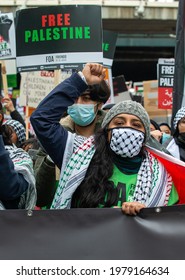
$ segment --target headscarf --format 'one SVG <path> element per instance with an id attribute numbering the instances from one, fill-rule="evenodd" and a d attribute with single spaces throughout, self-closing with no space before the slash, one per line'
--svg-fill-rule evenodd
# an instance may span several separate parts
<path id="1" fill-rule="evenodd" d="M 8 120 L 4 122 L 3 125 L 7 125 L 12 127 L 16 134 L 18 139 L 19 144 L 22 144 L 26 139 L 26 131 L 24 127 L 19 121 L 15 120 Z"/>

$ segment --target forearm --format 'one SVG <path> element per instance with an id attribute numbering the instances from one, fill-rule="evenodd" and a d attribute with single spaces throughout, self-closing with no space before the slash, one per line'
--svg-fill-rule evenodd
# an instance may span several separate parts
<path id="1" fill-rule="evenodd" d="M 25 125 L 26 127 L 25 122 L 20 113 L 16 110 L 12 111 L 10 114 L 11 118 L 18 121 L 25 127 Z"/>

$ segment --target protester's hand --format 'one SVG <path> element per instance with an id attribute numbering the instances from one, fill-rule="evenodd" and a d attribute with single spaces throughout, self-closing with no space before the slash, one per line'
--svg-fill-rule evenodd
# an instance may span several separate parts
<path id="1" fill-rule="evenodd" d="M 135 214 L 139 213 L 140 210 L 146 207 L 144 204 L 137 202 L 124 202 L 122 205 L 122 210 L 125 214 L 130 215 L 137 215 Z"/>
<path id="2" fill-rule="evenodd" d="M 163 133 L 159 130 L 152 130 L 154 131 L 150 131 L 150 133 L 159 143 L 162 137 L 162 135 Z"/>
<path id="3" fill-rule="evenodd" d="M 12 101 L 9 97 L 4 97 L 2 100 L 2 102 L 7 111 L 11 113 L 11 112 L 15 111 L 15 108 Z"/>
<path id="4" fill-rule="evenodd" d="M 83 69 L 82 72 L 85 77 L 86 80 L 88 85 L 99 84 L 105 77 L 105 71 L 106 71 L 104 67 L 100 64 L 96 63 L 87 63 Z"/>

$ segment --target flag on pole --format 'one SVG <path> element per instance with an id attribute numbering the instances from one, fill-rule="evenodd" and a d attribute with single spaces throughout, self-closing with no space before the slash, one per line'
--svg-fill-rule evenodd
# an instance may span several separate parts
<path id="1" fill-rule="evenodd" d="M 185 106 L 185 54 L 185 46 L 184 42 L 185 38 L 185 1 L 183 0 L 179 0 L 179 4 L 177 16 L 176 33 L 175 57 L 175 70 L 174 77 L 173 98 L 172 118 L 172 122 L 178 110 L 183 106 Z M 173 123 L 172 126 L 173 128 Z"/>

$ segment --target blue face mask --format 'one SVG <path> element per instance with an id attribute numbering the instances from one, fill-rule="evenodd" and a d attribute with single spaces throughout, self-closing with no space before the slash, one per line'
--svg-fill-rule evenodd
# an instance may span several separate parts
<path id="1" fill-rule="evenodd" d="M 172 136 L 169 134 L 163 133 L 162 138 L 162 144 L 163 144 Z"/>
<path id="2" fill-rule="evenodd" d="M 94 107 L 97 105 L 91 104 L 74 104 L 71 106 L 69 106 L 67 112 L 76 124 L 80 126 L 86 126 L 92 123 L 94 120 L 96 116 L 95 112 L 94 111 Z"/>

